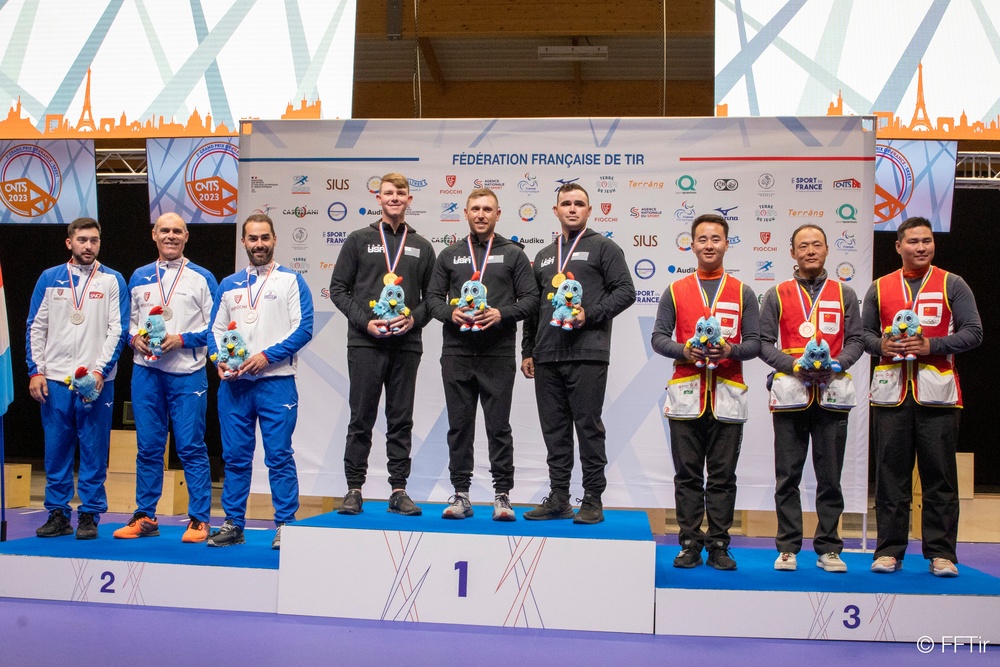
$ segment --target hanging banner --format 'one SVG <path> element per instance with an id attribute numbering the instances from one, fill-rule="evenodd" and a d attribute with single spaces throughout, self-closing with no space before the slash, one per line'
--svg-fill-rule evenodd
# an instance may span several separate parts
<path id="1" fill-rule="evenodd" d="M 530 260 L 556 237 L 560 226 L 552 211 L 560 183 L 577 182 L 589 192 L 592 212 L 587 226 L 615 241 L 623 250 L 637 290 L 638 302 L 614 320 L 610 368 L 603 417 L 607 432 L 608 484 L 603 503 L 613 507 L 673 507 L 674 500 L 668 424 L 661 414 L 672 361 L 652 352 L 650 340 L 660 298 L 672 282 L 695 271 L 690 230 L 696 215 L 719 213 L 730 224 L 726 270 L 760 295 L 792 274 L 790 232 L 803 223 L 821 224 L 829 238 L 828 272 L 863 293 L 871 282 L 873 230 L 869 214 L 874 205 L 875 137 L 857 118 L 615 118 L 291 121 L 256 121 L 244 124 L 240 139 L 239 220 L 258 210 L 274 218 L 278 242 L 274 258 L 303 275 L 315 302 L 314 338 L 298 357 L 299 422 L 293 439 L 302 495 L 335 496 L 345 493 L 343 456 L 349 413 L 345 317 L 329 301 L 329 278 L 346 235 L 381 218 L 376 196 L 382 174 L 394 171 L 406 175 L 413 200 L 405 219 L 440 252 L 470 233 L 463 211 L 469 192 L 483 186 L 497 193 L 501 215 L 495 231 L 522 244 Z M 441 323 L 432 320 L 424 330 L 413 427 L 412 470 L 406 489 L 414 499 L 442 501 L 453 493 L 448 476 L 447 418 L 440 371 Z M 770 369 L 760 360 L 746 363 L 751 409 L 740 454 L 738 508 L 773 510 L 774 477 L 773 438 L 764 379 Z M 536 502 L 549 491 L 548 472 L 532 382 L 517 374 L 510 420 L 515 441 L 515 502 Z M 851 414 L 848 452 L 842 482 L 848 512 L 865 512 L 867 505 L 868 407 L 863 401 Z M 365 496 L 388 495 L 383 417 L 378 416 Z M 472 500 L 493 501 L 484 427 L 479 419 Z M 868 357 L 851 368 L 859 397 L 868 395 Z M 260 447 L 254 465 L 254 491 L 267 492 L 267 475 Z M 815 482 L 809 465 L 802 484 L 804 507 L 813 503 Z M 583 497 L 577 464 L 570 493 Z M 237 268 L 246 267 L 246 253 L 239 247 Z"/>
<path id="2" fill-rule="evenodd" d="M 44 141 L 8 140 L 0 142 L 0 223 L 67 224 L 77 217 L 97 217 L 95 144 L 91 140 Z"/>
<path id="3" fill-rule="evenodd" d="M 235 223 L 237 207 L 238 138 L 175 138 L 171 139 L 151 139 L 147 141 L 147 167 L 151 223 L 163 214 L 170 212 L 176 213 L 189 223 Z"/>
<path id="4" fill-rule="evenodd" d="M 928 218 L 935 232 L 950 232 L 956 169 L 957 141 L 905 140 L 880 140 L 876 146 L 875 231 L 893 231 L 908 218 L 917 216 Z"/>

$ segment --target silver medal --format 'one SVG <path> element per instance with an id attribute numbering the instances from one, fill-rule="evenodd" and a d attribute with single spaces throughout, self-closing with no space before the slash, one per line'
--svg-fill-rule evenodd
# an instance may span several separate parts
<path id="1" fill-rule="evenodd" d="M 815 334 L 815 327 L 811 322 L 807 321 L 801 324 L 798 330 L 800 335 L 804 338 L 812 338 Z"/>
<path id="2" fill-rule="evenodd" d="M 72 312 L 69 318 L 71 323 L 75 325 L 78 325 L 84 322 L 85 317 L 82 311 L 76 310 Z"/>
<path id="3" fill-rule="evenodd" d="M 172 309 L 168 306 L 162 306 L 162 316 L 165 321 L 168 321 L 172 319 L 173 313 Z"/>
<path id="4" fill-rule="evenodd" d="M 244 313 L 243 319 L 246 324 L 252 324 L 256 322 L 258 318 L 258 313 L 254 310 L 249 310 Z"/>

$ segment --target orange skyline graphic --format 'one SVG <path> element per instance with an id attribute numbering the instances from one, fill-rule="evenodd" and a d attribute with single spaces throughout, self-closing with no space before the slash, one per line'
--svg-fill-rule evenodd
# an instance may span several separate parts
<path id="1" fill-rule="evenodd" d="M 210 112 L 204 116 L 195 108 L 184 124 L 163 116 L 130 121 L 124 112 L 118 117 L 100 117 L 99 121 L 95 121 L 90 99 L 91 72 L 88 68 L 83 106 L 79 120 L 74 126 L 64 114 L 46 114 L 44 128 L 41 132 L 32 120 L 23 116 L 20 97 L 13 101 L 5 119 L 0 119 L 0 139 L 73 139 L 88 138 L 101 139 L 171 137 L 237 136 L 239 127 L 229 128 L 223 123 L 215 124 Z M 321 119 L 321 100 L 310 103 L 303 98 L 297 108 L 290 102 L 280 119 Z"/>
<path id="2" fill-rule="evenodd" d="M 922 62 L 918 66 L 918 78 L 917 97 L 914 107 L 914 113 L 909 125 L 904 124 L 900 118 L 890 111 L 875 111 L 870 114 L 876 117 L 876 137 L 884 139 L 996 140 L 1000 139 L 1000 113 L 987 124 L 981 120 L 969 124 L 967 115 L 964 109 L 957 124 L 952 116 L 939 116 L 933 124 L 926 108 L 923 85 Z M 837 99 L 829 104 L 826 116 L 844 116 L 843 99 L 839 90 Z M 718 104 L 716 108 L 716 117 L 728 117 L 728 104 Z"/>

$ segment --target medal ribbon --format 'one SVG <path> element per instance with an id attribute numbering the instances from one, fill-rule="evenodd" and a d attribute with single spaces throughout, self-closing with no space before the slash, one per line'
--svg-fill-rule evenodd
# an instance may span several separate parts
<path id="1" fill-rule="evenodd" d="M 484 278 L 492 246 L 493 236 L 489 239 L 480 269 L 477 265 L 476 257 L 473 248 L 471 240 L 472 234 L 467 237 L 467 242 L 474 274 L 477 270 L 480 274 L 479 280 L 482 281 Z"/>
<path id="2" fill-rule="evenodd" d="M 710 309 L 711 312 L 714 316 L 716 307 L 723 290 L 729 274 L 724 273 L 711 305 L 708 302 L 707 294 L 701 284 L 701 280 L 695 272 L 696 281 L 698 282 L 699 292 L 702 296 L 703 304 Z"/>
<path id="3" fill-rule="evenodd" d="M 558 251 L 557 264 L 558 272 L 564 274 L 569 261 L 570 261 L 580 239 L 583 235 L 583 231 L 581 230 L 576 237 L 571 247 L 570 248 L 565 261 L 563 261 L 563 235 L 559 234 L 557 253 Z"/>
<path id="4" fill-rule="evenodd" d="M 809 322 L 813 325 L 814 330 L 818 328 L 815 320 L 818 304 L 826 283 L 826 279 L 820 287 L 816 294 L 817 295 L 815 301 L 812 301 L 810 309 L 806 309 L 805 298 L 803 295 L 806 291 L 802 285 L 798 283 L 798 294 L 802 311 L 805 321 Z"/>
<path id="5" fill-rule="evenodd" d="M 186 260 L 182 258 L 180 267 L 168 292 L 164 294 L 163 286 L 160 275 L 159 266 L 157 266 L 156 274 L 158 287 L 161 295 L 161 302 L 164 307 L 168 306 L 174 292 L 179 282 L 179 280 L 186 266 Z M 168 262 L 165 262 L 163 269 L 165 275 Z"/>
<path id="6" fill-rule="evenodd" d="M 262 291 L 274 268 L 275 264 L 273 261 L 268 270 L 267 274 L 262 282 L 258 280 L 261 284 L 258 288 L 256 297 L 253 296 L 250 279 L 250 271 L 248 268 L 248 278 L 247 282 L 248 302 L 251 310 L 256 310 L 256 306 Z M 257 275 L 259 279 L 259 269 Z"/>
<path id="7" fill-rule="evenodd" d="M 72 293 L 72 301 L 74 310 L 81 311 L 88 294 L 89 287 L 97 272 L 100 263 L 95 261 L 89 276 L 78 299 L 77 297 L 76 286 L 73 280 L 73 275 L 70 267 L 72 263 L 67 263 L 67 270 Z"/>
<path id="8" fill-rule="evenodd" d="M 391 274 L 395 274 L 395 270 L 404 251 L 408 230 L 404 222 L 404 229 L 403 236 L 396 254 L 395 260 L 390 265 L 390 257 L 386 237 L 384 231 L 384 225 L 380 223 L 379 231 L 382 242 L 383 252 L 386 262 L 387 272 Z"/>
<path id="9" fill-rule="evenodd" d="M 909 299 L 910 309 L 916 311 L 917 301 L 933 271 L 933 267 L 929 267 L 918 289 L 916 297 L 914 297 L 909 284 L 903 276 L 902 271 L 900 272 L 901 282 L 903 292 Z"/>

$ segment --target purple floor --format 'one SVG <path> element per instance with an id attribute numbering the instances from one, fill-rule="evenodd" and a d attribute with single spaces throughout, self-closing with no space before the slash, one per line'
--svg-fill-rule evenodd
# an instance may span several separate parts
<path id="1" fill-rule="evenodd" d="M 704 664 L 772 664 L 863 660 L 868 664 L 954 664 L 960 660 L 979 665 L 1000 665 L 1000 649 L 991 646 L 986 654 L 970 654 L 968 647 L 922 655 L 914 644 L 630 635 L 626 634 L 383 622 L 261 614 L 71 603 L 0 598 L 0 665 L 110 665 L 139 663 L 146 666 L 207 663 L 226 665 L 384 664 L 561 665 L 621 664 L 625 665 Z M 961 543 L 958 554 L 963 564 L 1000 576 L 1000 545 Z M 46 514 L 33 510 L 8 510 L 8 535 L 11 540 L 31 536 Z M 771 539 L 735 537 L 734 547 L 774 549 Z M 104 525 L 126 521 L 124 515 L 105 515 Z M 920 560 L 919 543 L 911 543 L 910 558 Z M 673 544 L 675 537 L 657 538 L 658 543 Z M 600 599 L 594 599 L 594 614 L 600 614 Z M 252 522 L 259 527 L 270 528 L 269 522 Z M 183 521 L 180 517 L 164 517 L 164 521 Z M 346 565 L 331 558 L 331 567 Z M 860 547 L 848 542 L 847 549 Z"/>

